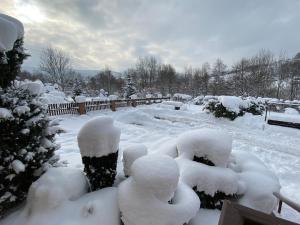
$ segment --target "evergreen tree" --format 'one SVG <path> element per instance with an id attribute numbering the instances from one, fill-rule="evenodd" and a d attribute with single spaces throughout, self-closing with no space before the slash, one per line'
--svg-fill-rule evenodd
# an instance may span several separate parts
<path id="1" fill-rule="evenodd" d="M 8 87 L 11 83 L 16 77 L 20 71 L 21 64 L 22 64 L 24 59 L 26 59 L 29 55 L 24 52 L 23 43 L 23 39 L 18 39 L 14 44 L 14 45 L 13 49 L 7 52 L 0 52 L 0 75 L 1 73 L 0 80 L 0 87 L 4 88 Z"/>
<path id="2" fill-rule="evenodd" d="M 130 98 L 130 96 L 136 93 L 136 89 L 130 75 L 128 74 L 126 78 L 127 79 L 127 83 L 125 88 L 124 86 L 124 95 L 126 99 Z"/>
<path id="3" fill-rule="evenodd" d="M 82 94 L 82 87 L 81 82 L 77 79 L 75 79 L 73 89 L 73 95 L 74 97 L 78 96 Z"/>
<path id="4" fill-rule="evenodd" d="M 0 176 L 0 217 L 9 209 L 15 206 L 26 198 L 28 189 L 33 182 L 50 166 L 54 164 L 57 160 L 54 156 L 54 151 L 59 147 L 54 142 L 54 138 L 55 134 L 61 131 L 55 122 L 51 122 L 47 116 L 47 108 L 39 99 L 37 95 L 31 94 L 29 90 L 23 88 L 9 87 L 5 91 L 0 97 Z"/>

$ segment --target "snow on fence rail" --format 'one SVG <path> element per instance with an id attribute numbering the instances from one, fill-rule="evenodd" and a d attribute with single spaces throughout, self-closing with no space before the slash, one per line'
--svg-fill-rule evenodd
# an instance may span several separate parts
<path id="1" fill-rule="evenodd" d="M 162 97 L 164 98 L 158 98 L 136 99 L 121 100 L 99 101 L 90 101 L 79 103 L 68 103 L 52 104 L 48 104 L 48 109 L 47 111 L 50 116 L 62 115 L 69 114 L 80 114 L 78 115 L 86 114 L 86 112 L 106 109 L 110 108 L 112 111 L 116 111 L 116 108 L 121 107 L 126 107 L 130 106 L 135 107 L 138 105 L 157 103 L 161 103 L 164 100 L 168 100 L 171 98 L 167 97 Z"/>

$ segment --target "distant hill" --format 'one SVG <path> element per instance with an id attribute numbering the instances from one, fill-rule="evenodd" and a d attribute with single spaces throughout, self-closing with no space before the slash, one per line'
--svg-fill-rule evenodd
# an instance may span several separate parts
<path id="1" fill-rule="evenodd" d="M 80 69 L 76 69 L 74 70 L 82 75 L 82 76 L 89 77 L 93 76 L 100 72 L 102 70 L 96 70 Z M 39 68 L 37 67 L 26 66 L 22 66 L 21 70 L 25 70 L 31 73 L 39 71 Z M 122 74 L 120 72 L 112 71 L 112 74 L 117 78 L 122 77 Z"/>

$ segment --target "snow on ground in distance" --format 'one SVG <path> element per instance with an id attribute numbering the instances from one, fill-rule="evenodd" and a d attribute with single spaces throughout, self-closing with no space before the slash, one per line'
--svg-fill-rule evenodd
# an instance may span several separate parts
<path id="1" fill-rule="evenodd" d="M 114 113 L 109 110 L 104 110 L 90 113 L 86 115 L 78 116 L 62 115 L 61 127 L 66 130 L 66 133 L 60 135 L 57 140 L 62 146 L 58 153 L 62 160 L 68 161 L 70 167 L 83 168 L 77 142 L 77 135 L 81 127 L 89 120 L 94 117 L 104 115 L 110 116 L 115 120 L 114 126 L 121 128 L 120 151 L 132 144 L 145 144 L 149 152 L 154 151 L 158 151 L 161 143 L 165 143 L 177 137 L 185 131 L 202 128 L 210 128 L 227 131 L 233 138 L 233 150 L 239 150 L 253 153 L 255 155 L 266 164 L 266 166 L 278 176 L 282 187 L 281 191 L 283 194 L 297 202 L 300 202 L 300 195 L 299 190 L 300 182 L 299 178 L 300 170 L 300 131 L 296 129 L 267 125 L 264 122 L 264 116 L 254 116 L 247 114 L 232 121 L 221 118 L 216 118 L 209 114 L 203 112 L 201 106 L 190 105 L 184 110 L 176 110 L 168 108 L 159 107 L 159 105 L 152 105 L 148 106 L 139 106 L 136 108 L 119 108 Z M 282 216 L 299 223 L 300 217 L 297 213 L 284 204 Z M 118 164 L 118 173 L 123 175 L 123 164 L 120 156 Z M 174 150 L 171 146 L 168 152 L 171 156 Z"/>

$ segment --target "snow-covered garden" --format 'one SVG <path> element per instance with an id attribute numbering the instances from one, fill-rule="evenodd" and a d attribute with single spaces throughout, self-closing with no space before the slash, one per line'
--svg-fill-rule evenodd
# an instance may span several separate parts
<path id="1" fill-rule="evenodd" d="M 220 211 L 216 209 L 199 209 L 200 203 L 196 193 L 203 193 L 200 198 L 206 195 L 213 196 L 217 193 L 224 193 L 230 199 L 234 199 L 247 206 L 269 213 L 275 208 L 277 202 L 272 193 L 279 190 L 278 176 L 281 187 L 281 192 L 297 201 L 300 200 L 298 189 L 300 183 L 298 177 L 300 169 L 300 134 L 298 130 L 266 125 L 262 116 L 245 115 L 233 121 L 223 118 L 216 118 L 202 111 L 202 106 L 188 105 L 182 110 L 175 110 L 163 104 L 148 106 L 141 106 L 136 109 L 125 108 L 113 113 L 109 110 L 94 112 L 81 116 L 61 116 L 61 127 L 66 131 L 56 139 L 61 146 L 57 152 L 64 167 L 50 170 L 30 188 L 28 200 L 25 207 L 3 220 L 1 224 L 39 224 L 47 220 L 52 225 L 54 220 L 61 221 L 65 224 L 100 224 L 119 224 L 120 215 L 125 224 L 182 224 L 186 222 L 190 224 L 217 224 Z M 77 141 L 78 132 L 88 121 L 99 116 L 108 116 L 114 119 L 114 128 L 109 128 L 112 121 L 105 119 L 101 122 L 107 127 L 101 128 L 112 133 L 121 131 L 116 180 L 113 188 L 107 188 L 87 194 L 89 188 L 82 172 L 84 167 Z M 98 128 L 93 127 L 87 134 L 81 131 L 79 137 L 85 136 L 88 140 L 80 145 L 81 152 L 90 149 L 100 152 L 109 148 L 117 150 L 118 135 L 107 139 L 92 140 Z M 291 209 L 285 206 L 282 213 L 283 217 L 299 222 L 299 216 Z M 125 165 L 126 178 L 123 171 Z M 214 200 L 216 207 L 219 203 Z"/>

